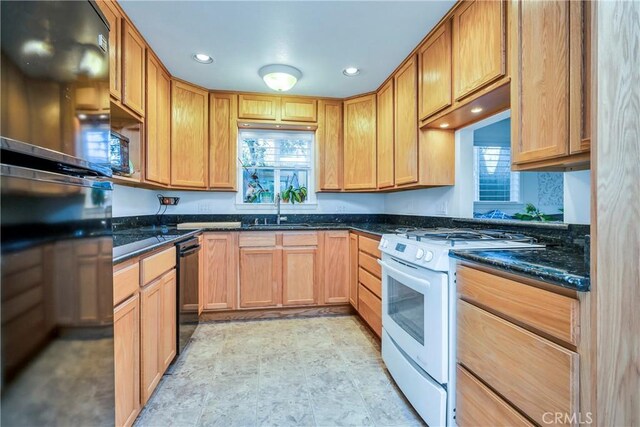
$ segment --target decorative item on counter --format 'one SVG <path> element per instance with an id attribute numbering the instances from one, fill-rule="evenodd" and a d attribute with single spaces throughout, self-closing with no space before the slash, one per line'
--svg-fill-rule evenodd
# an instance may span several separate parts
<path id="1" fill-rule="evenodd" d="M 527 203 L 525 206 L 525 213 L 517 213 L 513 215 L 513 218 L 518 220 L 525 221 L 552 221 L 555 219 L 551 216 L 543 213 L 531 203 Z"/>

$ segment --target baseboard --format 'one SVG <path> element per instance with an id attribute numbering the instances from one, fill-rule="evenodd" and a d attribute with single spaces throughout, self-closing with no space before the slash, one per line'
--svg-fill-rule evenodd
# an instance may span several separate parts
<path id="1" fill-rule="evenodd" d="M 356 313 L 350 304 L 342 304 L 338 305 L 317 306 L 307 307 L 282 307 L 263 309 L 251 309 L 203 312 L 199 317 L 200 322 L 232 321 L 241 320 L 256 320 L 297 318 L 327 316 L 337 316 L 354 314 Z"/>

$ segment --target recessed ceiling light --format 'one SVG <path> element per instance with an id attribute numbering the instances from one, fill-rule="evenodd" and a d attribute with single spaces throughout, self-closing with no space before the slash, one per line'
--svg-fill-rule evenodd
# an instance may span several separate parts
<path id="1" fill-rule="evenodd" d="M 288 91 L 293 87 L 302 76 L 302 72 L 294 67 L 282 64 L 272 64 L 262 67 L 258 72 L 258 73 L 268 87 L 277 91 Z"/>
<path id="2" fill-rule="evenodd" d="M 483 111 L 483 108 L 479 107 L 475 107 L 471 109 L 471 113 L 475 114 L 479 113 Z"/>
<path id="3" fill-rule="evenodd" d="M 348 67 L 343 70 L 343 74 L 346 76 L 350 77 L 358 75 L 360 72 L 360 70 L 356 67 Z"/>
<path id="4" fill-rule="evenodd" d="M 205 64 L 209 64 L 213 62 L 213 58 L 206 54 L 198 53 L 193 55 L 193 59 L 198 62 L 201 63 Z"/>
<path id="5" fill-rule="evenodd" d="M 441 125 L 440 123 L 440 128 L 445 128 L 449 127 L 449 124 L 447 123 L 442 123 Z"/>

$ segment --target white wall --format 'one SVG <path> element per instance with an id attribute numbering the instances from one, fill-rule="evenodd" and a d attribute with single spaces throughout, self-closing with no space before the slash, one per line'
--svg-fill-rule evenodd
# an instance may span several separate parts
<path id="1" fill-rule="evenodd" d="M 156 194 L 162 194 L 166 196 L 176 196 L 181 198 L 178 206 L 168 206 L 166 214 L 249 214 L 254 213 L 267 214 L 277 212 L 273 206 L 237 205 L 234 192 L 173 191 L 142 189 L 116 185 L 114 190 L 113 201 L 113 216 L 118 217 L 155 214 L 159 206 Z M 384 213 L 384 194 L 353 194 L 317 193 L 317 204 L 291 207 L 285 204 L 282 205 L 282 213 L 321 214 L 344 213 Z"/>
<path id="2" fill-rule="evenodd" d="M 569 172 L 564 173 L 564 221 L 568 223 L 581 224 L 590 224 L 591 201 L 590 170 L 585 171 Z"/>

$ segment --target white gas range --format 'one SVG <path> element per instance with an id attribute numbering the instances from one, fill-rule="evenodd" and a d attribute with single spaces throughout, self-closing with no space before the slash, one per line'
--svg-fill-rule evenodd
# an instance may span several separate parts
<path id="1" fill-rule="evenodd" d="M 382 255 L 382 325 L 382 354 L 385 364 L 404 394 L 427 424 L 431 426 L 455 426 L 455 299 L 455 262 L 449 259 L 449 250 L 454 249 L 508 249 L 544 247 L 535 243 L 533 239 L 523 235 L 493 230 L 441 229 L 398 229 L 396 234 L 384 234 L 379 245 Z"/>

